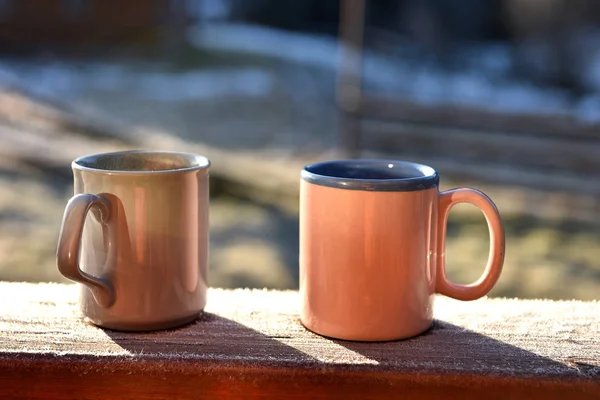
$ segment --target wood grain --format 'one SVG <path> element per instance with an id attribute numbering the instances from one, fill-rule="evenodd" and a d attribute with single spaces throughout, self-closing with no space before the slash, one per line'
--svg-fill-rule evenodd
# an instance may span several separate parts
<path id="1" fill-rule="evenodd" d="M 436 320 L 432 328 L 423 335 L 408 340 L 383 343 L 361 343 L 332 340 L 315 335 L 302 327 L 297 316 L 298 293 L 261 290 L 210 290 L 207 310 L 196 322 L 180 329 L 151 333 L 125 333 L 99 329 L 83 321 L 77 307 L 77 288 L 73 285 L 0 283 L 0 398 L 45 398 L 206 398 L 386 398 L 404 396 L 412 398 L 476 398 L 598 398 L 600 394 L 600 302 L 564 302 L 487 299 L 470 302 L 460 302 L 442 297 L 436 299 Z"/>

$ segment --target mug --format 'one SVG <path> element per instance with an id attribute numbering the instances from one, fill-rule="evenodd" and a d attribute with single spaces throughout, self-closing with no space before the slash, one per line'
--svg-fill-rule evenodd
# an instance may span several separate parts
<path id="1" fill-rule="evenodd" d="M 80 284 L 80 308 L 87 320 L 101 327 L 125 331 L 145 331 L 171 328 L 194 321 L 205 307 L 207 291 L 208 251 L 209 161 L 204 157 L 192 154 L 156 151 L 126 151 L 85 156 L 73 161 L 74 195 L 66 206 L 57 248 L 57 268 L 63 276 Z"/>
<path id="2" fill-rule="evenodd" d="M 437 292 L 459 300 L 474 300 L 487 294 L 499 278 L 504 261 L 505 245 L 504 232 L 498 211 L 493 202 L 483 193 L 473 189 L 463 188 L 439 192 L 439 174 L 429 166 L 404 161 L 356 159 L 327 161 L 306 166 L 301 172 L 300 195 L 300 275 L 301 321 L 306 328 L 323 336 L 354 341 L 384 341 L 408 338 L 425 332 L 432 325 L 434 297 Z M 469 285 L 456 284 L 447 278 L 445 267 L 445 242 L 447 218 L 452 206 L 460 202 L 470 203 L 482 209 L 488 224 L 491 247 L 486 268 L 479 280 Z"/>

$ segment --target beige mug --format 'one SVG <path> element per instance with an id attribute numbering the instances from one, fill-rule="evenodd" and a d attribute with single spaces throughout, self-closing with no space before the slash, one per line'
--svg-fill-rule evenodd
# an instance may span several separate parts
<path id="1" fill-rule="evenodd" d="M 425 331 L 432 325 L 434 296 L 439 293 L 461 300 L 474 300 L 487 294 L 499 278 L 504 261 L 505 243 L 504 232 L 498 211 L 492 201 L 480 191 L 464 188 L 442 192 L 438 190 L 439 176 L 433 168 L 424 165 L 400 161 L 359 159 L 322 162 L 306 166 L 301 173 L 300 216 L 300 274 L 301 320 L 305 327 L 323 336 L 356 341 L 385 341 L 412 337 Z M 462 202 L 470 203 L 482 209 L 488 224 L 491 245 L 487 267 L 478 281 L 468 285 L 457 284 L 447 279 L 445 267 L 445 242 L 447 218 L 452 206 Z"/>
<path id="2" fill-rule="evenodd" d="M 126 151 L 81 157 L 73 161 L 74 192 L 65 209 L 57 250 L 57 267 L 66 278 L 80 283 L 80 306 L 84 316 L 94 324 L 111 329 L 129 331 L 142 331 L 172 328 L 195 320 L 206 304 L 208 263 L 209 162 L 205 157 L 184 153 L 149 151 Z"/>

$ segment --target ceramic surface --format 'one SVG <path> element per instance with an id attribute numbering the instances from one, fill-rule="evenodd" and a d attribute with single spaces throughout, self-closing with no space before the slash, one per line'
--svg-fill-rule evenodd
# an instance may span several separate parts
<path id="1" fill-rule="evenodd" d="M 75 160 L 72 165 L 74 176 L 74 196 L 66 206 L 57 252 L 57 266 L 64 276 L 81 284 L 80 301 L 82 312 L 92 323 L 108 328 L 120 330 L 152 330 L 174 327 L 196 319 L 206 304 L 208 261 L 209 162 L 206 158 L 192 154 L 164 152 L 131 151 L 88 156 Z"/>
<path id="2" fill-rule="evenodd" d="M 300 273 L 301 321 L 309 329 L 322 335 L 341 339 L 363 341 L 381 341 L 407 338 L 424 332 L 432 324 L 434 295 L 440 293 L 462 300 L 472 300 L 483 296 L 491 290 L 500 275 L 504 258 L 504 234 L 498 211 L 490 199 L 475 189 L 458 189 L 440 193 L 438 189 L 438 174 L 431 168 L 423 165 L 391 160 L 342 160 L 310 165 L 303 169 L 300 190 Z M 491 236 L 490 257 L 485 271 L 478 281 L 469 285 L 459 285 L 446 278 L 444 249 L 447 218 L 450 207 L 460 202 L 471 203 L 481 208 L 487 220 Z"/>

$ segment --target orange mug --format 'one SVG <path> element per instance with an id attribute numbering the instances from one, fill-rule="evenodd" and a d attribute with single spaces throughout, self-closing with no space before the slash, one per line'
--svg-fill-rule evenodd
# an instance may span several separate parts
<path id="1" fill-rule="evenodd" d="M 306 328 L 323 336 L 354 341 L 386 341 L 411 337 L 426 331 L 432 325 L 434 296 L 438 293 L 461 300 L 474 300 L 487 294 L 497 282 L 502 269 L 505 251 L 504 231 L 498 211 L 493 202 L 483 193 L 473 189 L 463 188 L 439 192 L 439 174 L 429 166 L 404 161 L 358 159 L 321 162 L 306 166 L 301 173 L 300 200 L 300 275 L 301 321 Z M 473 204 L 481 209 L 488 223 L 491 247 L 486 268 L 479 280 L 471 284 L 461 285 L 448 280 L 445 268 L 445 239 L 448 213 L 453 205 L 462 202 Z"/>

